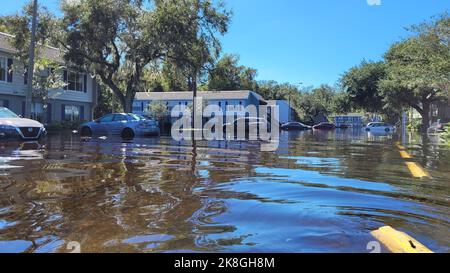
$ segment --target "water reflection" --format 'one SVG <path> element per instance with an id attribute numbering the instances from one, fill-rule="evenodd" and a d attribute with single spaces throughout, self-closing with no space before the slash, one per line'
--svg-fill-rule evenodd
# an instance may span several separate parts
<path id="1" fill-rule="evenodd" d="M 79 241 L 83 252 L 245 251 L 250 252 L 365 252 L 370 230 L 387 225 L 406 231 L 436 251 L 448 251 L 449 241 L 448 171 L 449 150 L 420 139 L 411 139 L 407 146 L 413 157 L 432 173 L 432 179 L 413 179 L 394 145 L 396 135 L 374 136 L 360 130 L 349 129 L 332 132 L 311 131 L 282 133 L 279 149 L 275 152 L 260 152 L 261 143 L 240 141 L 178 142 L 166 137 L 137 139 L 126 142 L 116 138 L 80 140 L 77 136 L 63 134 L 50 136 L 41 143 L 25 144 L 0 143 L 0 251 L 26 252 L 65 252 L 67 242 Z"/>

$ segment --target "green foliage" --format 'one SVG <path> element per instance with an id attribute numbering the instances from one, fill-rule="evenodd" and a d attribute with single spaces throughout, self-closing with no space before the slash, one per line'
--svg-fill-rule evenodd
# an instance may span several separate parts
<path id="1" fill-rule="evenodd" d="M 180 78 L 184 78 L 187 86 L 187 90 L 197 90 L 197 85 L 199 81 L 213 65 L 215 59 L 219 56 L 221 49 L 221 45 L 216 36 L 217 34 L 222 35 L 227 32 L 230 18 L 231 12 L 225 9 L 223 2 L 219 1 L 199 0 L 160 0 L 155 2 L 156 6 L 155 12 L 156 24 L 159 40 L 165 47 L 166 65 L 169 65 L 175 73 L 175 78 L 178 86 Z"/>
<path id="2" fill-rule="evenodd" d="M 258 87 L 256 80 L 255 80 L 257 73 L 256 69 L 251 68 L 243 66 L 238 64 L 240 58 L 236 55 L 232 55 L 226 54 L 221 58 L 210 72 L 209 77 L 208 86 L 209 90 L 256 90 Z"/>
<path id="3" fill-rule="evenodd" d="M 387 52 L 384 57 L 384 62 L 368 62 L 364 61 L 358 66 L 352 68 L 341 78 L 341 84 L 348 94 L 353 107 L 370 112 L 380 113 L 386 116 L 388 120 L 398 120 L 401 112 L 406 107 L 412 107 L 422 115 L 422 130 L 426 130 L 429 125 L 429 112 L 432 103 L 447 100 L 449 95 L 450 77 L 450 18 L 446 12 L 432 21 L 411 27 L 412 36 L 394 44 Z"/>
<path id="4" fill-rule="evenodd" d="M 45 105 L 51 99 L 55 99 L 59 94 L 56 90 L 61 90 L 66 84 L 63 80 L 61 70 L 63 67 L 55 62 L 45 58 L 38 58 L 35 63 L 33 77 L 33 99 L 44 103 Z M 51 92 L 51 90 L 55 90 L 55 91 Z"/>
<path id="5" fill-rule="evenodd" d="M 162 73 L 161 78 L 162 84 L 165 88 L 164 89 L 168 91 L 185 91 L 190 90 L 189 76 L 186 76 L 174 63 L 170 62 L 164 62 L 162 69 Z"/>
<path id="6" fill-rule="evenodd" d="M 387 106 L 400 108 L 405 106 L 412 107 L 418 111 L 422 117 L 422 130 L 426 130 L 429 125 L 429 113 L 431 103 L 447 100 L 449 94 L 450 78 L 450 18 L 447 14 L 443 14 L 438 19 L 428 23 L 424 23 L 418 26 L 414 26 L 410 29 L 415 32 L 414 36 L 394 44 L 385 55 L 387 67 L 387 77 L 380 82 L 380 87 Z"/>
<path id="7" fill-rule="evenodd" d="M 301 120 L 308 120 L 313 117 L 319 114 L 323 114 L 328 115 L 335 113 L 339 113 L 346 112 L 347 109 L 340 109 L 341 106 L 347 108 L 346 98 L 341 92 L 337 92 L 333 87 L 327 85 L 323 85 L 308 92 L 302 92 L 295 96 L 293 100 L 293 106 Z"/>
<path id="8" fill-rule="evenodd" d="M 114 111 L 115 112 L 124 112 L 124 111 L 121 104 L 117 101 L 117 99 L 114 95 L 108 88 L 108 87 L 100 83 L 98 87 L 100 89 L 98 93 L 98 96 L 97 105 L 95 108 L 94 115 L 94 119 L 99 118 Z"/>
<path id="9" fill-rule="evenodd" d="M 16 56 L 21 62 L 25 64 L 28 62 L 29 48 L 31 36 L 31 22 L 33 6 L 31 2 L 24 6 L 24 7 L 20 13 L 13 15 L 0 16 L 0 31 L 14 35 L 14 37 L 10 39 L 10 42 L 17 51 Z M 35 55 L 38 59 L 43 49 L 43 46 L 47 45 L 54 46 L 57 44 L 56 39 L 58 27 L 58 19 L 43 6 L 41 4 L 38 8 L 38 15 L 39 19 L 36 28 L 36 50 Z"/>
<path id="10" fill-rule="evenodd" d="M 297 86 L 287 83 L 281 84 L 277 82 L 272 80 L 273 81 L 262 81 L 258 82 L 257 89 L 253 91 L 255 91 L 261 95 L 264 98 L 268 100 L 289 100 L 290 96 L 292 100 L 296 96 L 298 96 L 300 91 Z"/>
<path id="11" fill-rule="evenodd" d="M 313 88 L 312 90 L 301 90 L 296 86 L 288 83 L 280 84 L 275 81 L 263 81 L 258 83 L 258 87 L 257 92 L 266 99 L 271 100 L 287 100 L 295 111 L 296 116 L 301 120 L 308 122 L 313 117 L 320 113 L 327 115 L 342 113 L 345 113 L 351 110 L 351 108 L 347 94 L 336 90 L 332 87 L 327 85 L 323 85 L 317 88 Z"/>
<path id="12" fill-rule="evenodd" d="M 66 50 L 66 59 L 77 65 L 95 73 L 105 85 L 111 89 L 127 112 L 131 111 L 132 103 L 135 93 L 146 89 L 142 80 L 144 71 L 150 64 L 160 62 L 164 60 L 176 66 L 183 75 L 189 79 L 191 88 L 196 84 L 198 75 L 203 68 L 220 49 L 220 44 L 214 35 L 226 33 L 230 13 L 224 11 L 222 3 L 214 4 L 207 0 L 166 0 L 144 1 L 116 0 L 85 0 L 63 2 L 62 8 L 64 15 L 62 22 L 63 44 Z"/>
<path id="13" fill-rule="evenodd" d="M 450 145 L 450 124 L 447 124 L 445 127 L 445 131 L 442 135 L 443 139 Z"/>
<path id="14" fill-rule="evenodd" d="M 58 20 L 43 6 L 38 6 L 38 13 L 39 19 L 36 28 L 36 40 L 35 63 L 32 82 L 32 100 L 47 104 L 49 100 L 57 97 L 59 93 L 49 91 L 60 89 L 65 85 L 62 78 L 61 70 L 63 66 L 48 58 L 42 53 L 46 46 L 56 44 L 55 40 Z M 28 62 L 29 52 L 29 48 L 31 37 L 31 29 L 30 29 L 33 5 L 30 3 L 25 6 L 21 12 L 15 15 L 5 16 L 0 17 L 0 29 L 14 36 L 8 40 L 16 50 L 15 57 L 20 61 L 14 64 L 14 70 L 18 71 L 22 71 L 24 67 Z"/>
<path id="15" fill-rule="evenodd" d="M 154 101 L 148 107 L 148 114 L 153 118 L 159 121 L 160 121 L 166 118 L 169 114 L 168 108 L 166 104 L 164 102 Z"/>
<path id="16" fill-rule="evenodd" d="M 363 61 L 359 66 L 355 66 L 345 73 L 341 79 L 341 84 L 347 93 L 348 93 L 349 99 L 353 106 L 358 109 L 363 109 L 370 112 L 377 113 L 382 112 L 384 103 L 383 102 L 383 98 L 378 88 L 379 81 L 386 77 L 386 68 L 384 62 L 371 62 Z"/>
<path id="17" fill-rule="evenodd" d="M 407 129 L 410 130 L 417 131 L 415 130 L 420 130 L 422 125 L 421 123 L 421 119 L 417 118 L 415 118 L 411 120 L 407 126 Z"/>

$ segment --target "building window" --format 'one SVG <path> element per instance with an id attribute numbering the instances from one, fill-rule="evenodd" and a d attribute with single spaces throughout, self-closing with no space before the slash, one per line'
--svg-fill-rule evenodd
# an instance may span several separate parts
<path id="1" fill-rule="evenodd" d="M 7 65 L 7 59 L 3 57 L 0 57 L 0 81 L 4 81 L 5 82 L 7 78 L 7 70 L 8 72 Z"/>
<path id="2" fill-rule="evenodd" d="M 80 106 L 70 105 L 65 105 L 64 108 L 64 116 L 65 120 L 70 121 L 79 121 L 80 119 L 80 115 L 81 111 L 80 110 Z"/>
<path id="3" fill-rule="evenodd" d="M 71 71 L 68 71 L 67 80 L 67 85 L 68 83 L 67 89 L 71 91 L 76 91 L 83 92 L 85 89 L 85 81 L 84 83 L 85 74 Z"/>

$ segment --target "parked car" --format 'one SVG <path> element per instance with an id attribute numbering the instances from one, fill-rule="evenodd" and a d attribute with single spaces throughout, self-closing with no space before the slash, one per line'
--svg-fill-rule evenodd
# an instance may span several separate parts
<path id="1" fill-rule="evenodd" d="M 336 128 L 341 129 L 348 129 L 352 127 L 352 125 L 351 124 L 347 124 L 343 123 L 343 124 L 338 125 L 340 126 L 336 126 Z"/>
<path id="2" fill-rule="evenodd" d="M 327 122 L 323 122 L 313 126 L 313 129 L 316 130 L 333 130 L 337 127 L 332 123 Z"/>
<path id="3" fill-rule="evenodd" d="M 131 113 L 116 113 L 112 114 L 108 114 L 98 119 L 80 125 L 80 133 L 82 136 L 103 135 L 118 135 L 124 138 L 132 138 L 136 136 L 159 135 L 160 131 L 157 121 L 150 119 Z"/>
<path id="4" fill-rule="evenodd" d="M 37 121 L 30 119 L 22 118 L 7 108 L 3 107 L 0 107 L 0 139 L 5 138 L 17 139 L 28 140 L 36 140 L 47 134 L 44 125 Z"/>
<path id="5" fill-rule="evenodd" d="M 288 122 L 281 125 L 281 129 L 284 130 L 288 131 L 291 130 L 308 130 L 312 129 L 312 127 L 299 122 Z"/>
<path id="6" fill-rule="evenodd" d="M 248 133 L 251 127 L 252 128 L 257 128 L 257 132 L 258 134 L 261 127 L 263 125 L 267 126 L 268 130 L 270 130 L 270 124 L 266 119 L 257 117 L 241 117 L 243 118 L 238 118 L 233 121 L 233 122 L 224 124 L 223 127 L 224 132 L 225 132 L 227 127 L 231 126 L 234 130 L 235 134 L 237 134 L 237 131 L 241 122 L 243 122 L 243 123 L 245 127 L 245 132 Z"/>
<path id="7" fill-rule="evenodd" d="M 440 118 L 439 120 L 431 125 L 427 130 L 428 133 L 441 133 L 445 131 L 445 124 L 441 123 L 441 122 Z"/>
<path id="8" fill-rule="evenodd" d="M 366 125 L 365 130 L 369 132 L 395 132 L 395 127 L 392 125 L 388 123 L 382 122 L 371 122 Z"/>

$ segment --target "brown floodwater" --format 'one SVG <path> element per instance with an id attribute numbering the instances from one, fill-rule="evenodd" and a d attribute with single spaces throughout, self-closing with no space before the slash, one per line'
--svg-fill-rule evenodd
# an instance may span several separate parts
<path id="1" fill-rule="evenodd" d="M 408 135 L 404 145 L 413 158 L 407 160 L 418 163 L 428 171 L 432 178 L 413 178 L 396 146 L 397 136 L 374 136 L 355 129 L 335 132 L 291 132 L 282 134 L 279 149 L 273 153 L 260 151 L 261 143 L 240 141 L 216 142 L 197 141 L 194 146 L 189 142 L 178 142 L 166 137 L 137 139 L 125 142 L 116 138 L 82 140 L 79 136 L 68 134 L 49 135 L 39 143 L 14 143 L 0 142 L 0 252 L 68 252 L 68 242 L 79 242 L 81 252 L 368 252 L 367 243 L 373 240 L 369 232 L 386 224 L 409 234 L 436 252 L 450 252 L 450 147 L 416 135 Z"/>

